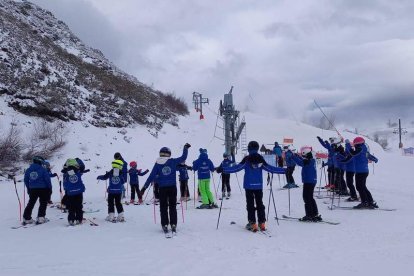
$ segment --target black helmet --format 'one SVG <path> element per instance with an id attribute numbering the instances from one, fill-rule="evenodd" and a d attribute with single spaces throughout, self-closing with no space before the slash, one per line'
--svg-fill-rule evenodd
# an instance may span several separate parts
<path id="1" fill-rule="evenodd" d="M 159 150 L 161 151 L 159 152 L 161 157 L 170 157 L 171 155 L 171 150 L 167 147 L 163 147 Z"/>
<path id="2" fill-rule="evenodd" d="M 250 141 L 248 145 L 248 150 L 249 152 L 254 151 L 258 152 L 256 151 L 258 151 L 260 146 L 259 145 L 257 141 Z"/>
<path id="3" fill-rule="evenodd" d="M 120 153 L 118 152 L 117 151 L 114 155 L 114 159 L 122 159 L 122 157 Z"/>
<path id="4" fill-rule="evenodd" d="M 38 165 L 43 165 L 45 160 L 43 157 L 39 156 L 34 156 L 32 159 L 33 163 L 40 164 Z"/>

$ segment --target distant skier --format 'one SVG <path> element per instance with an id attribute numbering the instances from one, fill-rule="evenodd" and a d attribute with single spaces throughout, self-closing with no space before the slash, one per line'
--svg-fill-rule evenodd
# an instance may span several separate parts
<path id="1" fill-rule="evenodd" d="M 49 198 L 51 186 L 51 180 L 49 172 L 43 167 L 44 163 L 44 158 L 39 156 L 34 156 L 32 160 L 33 162 L 30 166 L 26 171 L 24 177 L 24 183 L 27 189 L 29 196 L 29 200 L 23 214 L 23 225 L 30 224 L 35 222 L 32 218 L 32 211 L 38 199 L 39 199 L 39 206 L 37 218 L 36 223 L 41 224 L 47 222 L 46 215 L 47 203 Z"/>
<path id="2" fill-rule="evenodd" d="M 227 192 L 227 197 L 228 199 L 231 195 L 230 176 L 230 174 L 225 173 L 221 173 L 222 183 L 222 198 L 226 197 L 226 190 Z M 235 160 L 234 155 L 231 156 L 230 154 L 226 153 L 225 153 L 223 155 L 224 160 L 223 160 L 218 168 L 216 168 L 216 171 L 223 171 L 223 168 L 231 167 L 235 162 Z"/>
<path id="3" fill-rule="evenodd" d="M 281 174 L 285 174 L 285 169 L 268 165 L 262 156 L 258 153 L 259 149 L 259 144 L 255 141 L 250 141 L 248 145 L 248 155 L 244 157 L 240 163 L 231 167 L 223 168 L 223 173 L 235 173 L 244 169 L 244 182 L 243 186 L 245 190 L 246 200 L 246 207 L 248 215 L 248 223 L 245 229 L 255 232 L 258 230 L 258 226 L 256 222 L 256 209 L 257 211 L 257 215 L 260 231 L 266 231 L 266 224 L 265 207 L 263 203 L 263 170 L 272 173 Z"/>
<path id="4" fill-rule="evenodd" d="M 328 138 L 330 142 L 329 142 L 325 140 L 321 140 L 323 139 L 317 135 L 317 138 L 320 143 L 324 148 L 328 150 L 328 158 L 327 163 L 323 163 L 322 167 L 323 166 L 328 166 L 327 173 L 328 171 L 328 183 L 326 187 L 328 189 L 334 190 L 335 188 L 335 167 L 334 163 L 335 155 L 335 151 L 333 147 L 332 148 L 331 143 L 333 143 L 335 139 L 335 137 Z"/>
<path id="5" fill-rule="evenodd" d="M 285 146 L 284 148 L 285 152 L 285 162 L 287 167 L 286 170 L 286 174 L 287 184 L 284 186 L 283 187 L 284 189 L 297 188 L 300 186 L 296 185 L 293 175 L 295 168 L 296 164 L 293 159 L 293 153 L 289 146 Z"/>
<path id="6" fill-rule="evenodd" d="M 83 174 L 88 172 L 91 170 L 87 169 L 86 171 L 85 166 L 85 165 L 83 161 L 79 158 L 75 158 L 75 159 L 79 166 L 79 172 Z M 67 196 L 66 192 L 65 192 L 63 197 L 61 201 L 60 209 L 64 210 L 62 211 L 67 211 L 66 204 L 67 206 Z"/>
<path id="7" fill-rule="evenodd" d="M 353 207 L 359 209 L 371 209 L 378 208 L 378 204 L 374 201 L 372 196 L 366 185 L 366 181 L 369 174 L 368 161 L 370 160 L 376 163 L 379 162 L 377 158 L 369 153 L 368 149 L 365 143 L 365 139 L 362 137 L 356 137 L 353 142 L 355 149 L 349 149 L 350 154 L 347 158 L 342 161 L 342 163 L 346 163 L 354 159 L 355 161 L 355 176 L 356 188 L 360 195 L 361 203 Z"/>
<path id="8" fill-rule="evenodd" d="M 50 176 L 50 178 L 53 178 L 58 176 L 57 173 L 52 173 L 51 170 L 51 166 L 49 161 L 47 160 L 44 161 L 44 166 L 48 172 Z M 52 200 L 51 199 L 52 194 L 53 192 L 53 188 L 51 188 L 50 191 L 48 202 L 48 204 L 53 204 Z"/>
<path id="9" fill-rule="evenodd" d="M 179 176 L 180 186 L 180 192 L 181 198 L 180 196 L 180 201 L 186 201 L 190 200 L 190 196 L 189 192 L 188 183 L 189 176 L 188 175 L 188 170 L 192 170 L 192 167 L 185 164 L 185 162 L 182 162 L 182 163 L 178 165 Z"/>
<path id="10" fill-rule="evenodd" d="M 193 162 L 193 169 L 195 173 L 197 170 L 198 182 L 198 186 L 201 194 L 202 200 L 202 205 L 199 206 L 198 209 L 206 209 L 219 208 L 215 202 L 214 197 L 210 189 L 210 184 L 211 174 L 215 169 L 215 168 L 212 162 L 208 157 L 207 150 L 200 148 L 199 150 L 200 154 L 198 159 Z"/>
<path id="11" fill-rule="evenodd" d="M 305 205 L 305 216 L 299 220 L 303 221 L 310 221 L 317 222 L 322 220 L 321 216 L 319 215 L 317 205 L 315 200 L 313 196 L 315 186 L 317 182 L 316 162 L 313 156 L 311 147 L 307 146 L 301 148 L 300 152 L 301 156 L 297 154 L 292 157 L 296 164 L 302 167 L 302 173 L 301 171 L 303 186 L 303 198 Z"/>
<path id="12" fill-rule="evenodd" d="M 68 221 L 69 225 L 73 226 L 78 224 L 82 224 L 83 220 L 83 193 L 85 192 L 85 188 L 84 184 L 82 180 L 82 176 L 83 172 L 81 172 L 80 166 L 76 159 L 68 159 L 65 163 L 62 171 L 63 175 L 63 186 L 65 191 L 66 197 L 66 206 L 68 210 Z"/>
<path id="13" fill-rule="evenodd" d="M 283 152 L 281 146 L 277 143 L 279 142 L 275 142 L 274 145 L 273 150 L 273 154 L 275 154 L 278 167 L 282 168 L 284 166 L 283 157 Z"/>
<path id="14" fill-rule="evenodd" d="M 159 184 L 160 206 L 161 225 L 164 232 L 168 233 L 168 225 L 170 224 L 172 232 L 176 232 L 177 222 L 177 212 L 176 208 L 177 198 L 177 190 L 176 175 L 178 165 L 186 160 L 188 153 L 188 149 L 192 146 L 187 143 L 184 146 L 182 155 L 178 158 L 171 158 L 171 150 L 167 147 L 160 148 L 159 157 L 157 160 L 141 191 L 142 195 L 149 186 L 157 177 L 157 183 Z"/>
<path id="15" fill-rule="evenodd" d="M 123 223 L 125 220 L 123 207 L 121 201 L 122 193 L 124 189 L 125 178 L 122 176 L 122 172 L 124 165 L 124 161 L 117 159 L 112 162 L 112 169 L 104 175 L 101 175 L 96 178 L 99 180 L 105 180 L 109 179 L 109 184 L 107 189 L 108 195 L 108 200 L 107 198 L 108 206 L 108 215 L 106 219 L 107 221 L 114 222 L 118 221 Z M 115 204 L 118 215 L 115 219 L 115 208 L 114 206 Z"/>
<path id="16" fill-rule="evenodd" d="M 145 170 L 143 173 L 141 169 L 137 169 L 137 162 L 135 161 L 131 161 L 130 164 L 130 168 L 128 172 L 129 176 L 129 182 L 131 190 L 131 195 L 130 202 L 132 205 L 135 201 L 135 194 L 137 194 L 138 198 L 138 204 L 142 204 L 143 203 L 142 198 L 139 187 L 139 177 L 137 176 L 142 176 L 146 175 L 149 171 L 150 170 Z"/>

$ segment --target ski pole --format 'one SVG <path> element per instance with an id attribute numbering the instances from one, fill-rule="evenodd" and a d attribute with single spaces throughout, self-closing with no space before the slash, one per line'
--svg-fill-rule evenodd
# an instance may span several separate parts
<path id="1" fill-rule="evenodd" d="M 60 197 L 62 203 L 63 196 L 62 187 L 62 183 L 59 177 L 60 176 L 56 176 L 58 177 L 59 185 Z"/>
<path id="2" fill-rule="evenodd" d="M 150 191 L 150 190 L 149 188 L 145 196 L 143 201 L 145 202 L 148 195 Z M 150 185 L 151 186 L 150 189 L 152 186 L 152 182 Z"/>
<path id="3" fill-rule="evenodd" d="M 290 193 L 290 189 L 291 189 L 289 185 L 288 190 L 288 195 L 289 209 L 289 217 L 291 213 L 291 206 Z"/>
<path id="4" fill-rule="evenodd" d="M 21 222 L 22 219 L 22 207 L 19 195 L 17 190 L 17 186 L 16 179 L 17 178 L 13 177 L 13 180 L 15 188 L 16 195 L 18 200 L 19 208 L 19 218 Z"/>
<path id="5" fill-rule="evenodd" d="M 26 187 L 24 183 L 24 180 L 23 183 L 23 206 L 26 206 L 26 201 L 25 203 L 26 194 L 25 196 L 26 192 Z M 24 175 L 26 173 L 26 169 L 24 169 Z"/>
<path id="6" fill-rule="evenodd" d="M 321 189 L 322 174 L 322 171 L 323 167 L 322 166 L 320 170 L 320 174 L 319 178 L 320 176 L 319 186 L 319 190 L 318 195 L 320 195 Z"/>
<path id="7" fill-rule="evenodd" d="M 273 201 L 273 204 L 275 212 L 277 223 L 279 226 L 279 219 L 278 217 L 277 210 L 274 197 L 273 188 L 272 189 L 273 183 L 273 174 L 272 174 L 270 186 L 271 186 L 271 193 Z"/>
<path id="8" fill-rule="evenodd" d="M 268 204 L 267 213 L 267 219 L 266 219 L 268 222 L 270 207 L 270 203 L 272 192 L 272 187 L 270 187 L 269 196 Z M 270 183 L 270 175 L 268 172 L 267 177 L 267 185 L 271 184 Z"/>
<path id="9" fill-rule="evenodd" d="M 280 175 L 278 173 L 278 179 L 280 190 L 282 188 L 281 183 Z"/>
<path id="10" fill-rule="evenodd" d="M 216 230 L 218 230 L 220 220 L 222 208 L 223 203 L 224 199 L 223 197 L 220 204 L 219 214 L 217 222 Z M 223 181 L 221 180 L 222 190 L 223 188 Z"/>
<path id="11" fill-rule="evenodd" d="M 334 129 L 341 138 L 342 138 L 342 136 L 336 128 L 332 122 L 326 115 L 323 111 L 322 109 L 316 101 L 315 99 L 314 101 L 315 105 L 316 105 L 323 115 Z"/>
<path id="12" fill-rule="evenodd" d="M 195 173 L 193 170 L 193 181 L 194 195 L 194 208 L 196 204 L 196 190 L 195 186 L 196 188 L 195 181 Z"/>
<path id="13" fill-rule="evenodd" d="M 214 175 L 210 173 L 212 178 L 215 192 L 215 198 L 217 202 L 217 193 L 214 177 Z"/>
<path id="14" fill-rule="evenodd" d="M 155 199 L 155 195 L 154 193 L 153 200 L 153 210 L 154 224 L 156 224 L 156 214 Z"/>
<path id="15" fill-rule="evenodd" d="M 240 192 L 242 194 L 243 196 L 243 194 L 240 184 L 238 177 L 238 175 L 236 172 L 236 178 Z"/>
<path id="16" fill-rule="evenodd" d="M 105 180 L 105 200 L 107 200 L 107 189 L 108 185 L 107 184 L 107 180 Z"/>
<path id="17" fill-rule="evenodd" d="M 184 214 L 184 209 L 182 200 L 182 196 L 180 199 L 181 210 L 182 212 L 182 219 L 183 223 L 185 223 Z"/>

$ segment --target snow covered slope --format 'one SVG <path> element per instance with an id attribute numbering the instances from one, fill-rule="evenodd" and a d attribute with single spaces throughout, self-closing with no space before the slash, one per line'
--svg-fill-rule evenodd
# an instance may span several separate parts
<path id="1" fill-rule="evenodd" d="M 414 159 L 383 152 L 378 145 L 370 143 L 371 150 L 380 160 L 368 179 L 368 185 L 380 207 L 398 208 L 395 212 L 360 210 L 362 211 L 329 210 L 323 199 L 316 200 L 323 219 L 341 222 L 341 225 L 313 224 L 285 221 L 276 222 L 273 218 L 275 214 L 271 206 L 268 226 L 272 237 L 257 233 L 253 234 L 243 229 L 246 219 L 244 194 L 238 189 L 238 183 L 242 186 L 243 172 L 231 178 L 233 193 L 232 199 L 223 201 L 220 228 L 216 230 L 218 210 L 195 210 L 193 200 L 184 205 L 184 224 L 181 215 L 181 207 L 177 205 L 179 217 L 178 236 L 169 240 L 165 239 L 160 227 L 158 206 L 156 206 L 156 225 L 153 220 L 154 205 L 125 206 L 126 223 L 111 224 L 104 221 L 106 215 L 105 184 L 101 181 L 97 183 L 96 176 L 109 169 L 115 151 L 120 151 L 127 161 L 137 160 L 139 168 L 151 169 L 161 146 L 170 146 L 174 156 L 180 155 L 182 147 L 187 141 L 192 144 L 187 164 L 198 156 L 198 148 L 206 147 L 215 166 L 222 160 L 223 147 L 220 140 L 213 138 L 216 116 L 207 109 L 205 121 L 199 121 L 196 113 L 180 120 L 180 129 L 166 124 L 156 139 L 143 128 L 126 129 L 126 135 L 115 128 L 100 129 L 92 126 L 86 128 L 77 122 L 70 123 L 69 143 L 61 154 L 51 161 L 57 173 L 68 157 L 81 157 L 92 171 L 83 177 L 87 187 L 84 197 L 85 208 L 101 209 L 99 213 L 84 215 L 89 218 L 95 217 L 99 226 L 93 227 L 87 224 L 77 227 L 66 227 L 66 215 L 54 209 L 48 209 L 49 223 L 31 228 L 10 229 L 18 223 L 18 206 L 12 181 L 0 181 L 0 208 L 2 215 L 0 226 L 0 270 L 2 275 L 204 275 L 375 275 L 407 275 L 412 269 L 414 239 L 412 235 L 414 228 L 411 212 L 414 189 L 409 177 Z M 315 137 L 319 135 L 326 138 L 335 134 L 298 123 L 246 114 L 248 140 L 256 139 L 261 144 L 271 144 L 285 137 L 295 138 L 294 144 L 297 148 L 305 144 L 320 148 Z M 278 215 L 288 214 L 288 192 L 277 190 L 284 182 L 276 177 L 273 182 Z M 292 189 L 291 194 L 291 216 L 303 216 L 304 212 L 301 189 Z M 0 118 L 4 127 L 13 116 L 22 122 L 35 120 L 6 108 Z M 58 183 L 54 178 L 54 202 L 59 200 Z M 18 190 L 23 201 L 23 184 L 18 181 Z M 269 190 L 267 186 L 264 193 L 264 200 L 267 207 Z M 219 184 L 219 176 L 215 174 L 212 189 Z M 300 172 L 297 168 L 294 177 L 300 183 Z M 190 178 L 190 192 L 193 193 L 193 182 Z M 139 181 L 144 182 L 147 177 L 142 177 Z M 340 203 L 347 206 L 352 204 Z"/>

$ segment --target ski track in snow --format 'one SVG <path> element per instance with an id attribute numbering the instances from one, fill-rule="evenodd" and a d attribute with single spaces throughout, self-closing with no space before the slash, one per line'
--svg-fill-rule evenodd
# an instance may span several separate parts
<path id="1" fill-rule="evenodd" d="M 341 222 L 337 225 L 295 223 L 279 220 L 280 226 L 272 219 L 275 215 L 271 204 L 268 226 L 272 237 L 250 232 L 243 229 L 247 221 L 244 194 L 240 193 L 235 175 L 231 177 L 232 197 L 224 202 L 218 231 L 216 226 L 219 210 L 195 210 L 193 201 L 188 201 L 184 224 L 181 215 L 181 206 L 177 205 L 178 219 L 178 236 L 166 240 L 159 224 L 159 206 L 156 206 L 156 225 L 153 218 L 153 205 L 124 206 L 127 223 L 109 223 L 104 220 L 106 216 L 105 185 L 103 181 L 97 183 L 96 176 L 105 172 L 110 166 L 114 152 L 120 151 L 127 161 L 136 160 L 140 169 L 151 169 L 160 147 L 166 145 L 172 147 L 173 157 L 181 154 L 181 149 L 186 141 L 192 144 L 187 164 L 191 164 L 198 154 L 198 148 L 206 147 L 216 167 L 221 162 L 222 146 L 219 140 L 212 140 L 216 116 L 207 110 L 206 121 L 198 121 L 195 114 L 181 120 L 180 130 L 168 125 L 162 130 L 158 139 L 153 138 L 144 128 L 127 129 L 127 136 L 133 137 L 130 143 L 126 143 L 116 129 L 85 128 L 79 123 L 71 123 L 70 140 L 64 151 L 51 161 L 55 172 L 59 171 L 67 157 L 78 157 L 92 160 L 84 162 L 91 172 L 83 176 L 86 187 L 84 201 L 93 202 L 83 208 L 101 209 L 99 213 L 85 214 L 86 218 L 95 218 L 99 226 L 90 226 L 88 222 L 81 226 L 67 227 L 66 215 L 57 210 L 48 208 L 47 217 L 51 220 L 47 224 L 28 228 L 10 229 L 18 224 L 18 207 L 13 182 L 0 180 L 0 209 L 3 215 L 0 225 L 1 244 L 0 249 L 0 275 L 231 275 L 244 275 L 262 273 L 269 275 L 360 275 L 402 275 L 412 270 L 414 240 L 413 235 L 412 204 L 414 189 L 409 177 L 414 164 L 414 159 L 403 157 L 395 153 L 384 153 L 371 142 L 371 150 L 381 161 L 375 165 L 375 174 L 371 173 L 368 179 L 368 186 L 380 207 L 397 208 L 397 212 L 328 210 L 322 199 L 317 199 L 319 210 L 324 219 Z M 320 150 L 315 136 L 329 137 L 334 133 L 289 121 L 267 119 L 246 113 L 249 140 L 256 139 L 261 143 L 272 143 L 285 137 L 294 137 L 296 148 L 307 143 Z M 288 202 L 287 191 L 276 190 L 285 183 L 274 176 L 273 184 L 278 216 L 288 215 Z M 304 216 L 302 189 L 291 189 L 291 216 Z M 13 115 L 23 121 L 36 120 L 15 113 L 8 108 L 2 119 L 10 120 Z M 54 192 L 52 198 L 55 202 L 59 200 L 59 188 L 57 180 L 53 179 Z M 264 191 L 264 202 L 267 210 L 269 191 L 267 186 Z M 294 175 L 296 182 L 300 184 L 300 169 L 296 168 Z M 193 175 L 190 171 L 189 189 L 193 196 Z M 211 189 L 220 184 L 218 175 L 214 174 L 215 182 L 211 184 Z M 23 183 L 18 181 L 20 196 L 23 202 Z M 238 173 L 238 178 L 242 186 L 243 173 Z M 141 187 L 148 175 L 140 178 Z M 341 202 L 342 207 L 354 204 Z M 268 125 L 272 125 L 275 131 L 269 131 Z M 33 216 L 37 214 L 37 204 Z"/>

